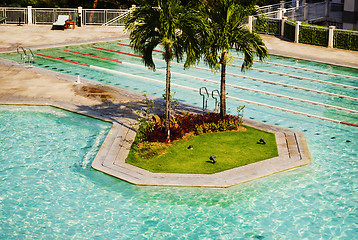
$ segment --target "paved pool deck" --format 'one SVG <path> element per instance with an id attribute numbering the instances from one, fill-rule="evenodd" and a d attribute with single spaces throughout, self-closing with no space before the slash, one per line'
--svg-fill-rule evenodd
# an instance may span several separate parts
<path id="1" fill-rule="evenodd" d="M 133 124 L 136 119 L 135 111 L 143 107 L 143 98 L 141 93 L 107 85 L 82 78 L 80 83 L 76 83 L 77 78 L 67 75 L 0 59 L 0 104 L 26 104 L 55 106 L 111 122 L 113 126 L 93 163 L 93 167 L 109 174 L 136 184 L 149 185 L 192 186 L 225 187 L 229 186 L 309 163 L 310 159 L 308 149 L 303 134 L 298 132 L 248 120 L 245 120 L 245 124 L 275 132 L 277 144 L 281 146 L 279 158 L 262 161 L 256 164 L 205 176 L 192 174 L 188 177 L 181 174 L 154 174 L 124 163 L 125 158 L 135 134 Z M 51 31 L 49 26 L 22 26 L 0 25 L 0 34 L 2 38 L 0 45 L 0 52 L 15 51 L 18 46 L 34 49 L 84 43 L 124 39 L 128 37 L 121 27 L 85 27 L 62 31 Z M 358 69 L 358 52 L 291 43 L 271 36 L 262 35 L 270 53 L 280 55 L 350 67 Z M 181 106 L 189 111 L 197 111 L 192 106 Z M 132 175 L 128 174 L 129 170 Z"/>

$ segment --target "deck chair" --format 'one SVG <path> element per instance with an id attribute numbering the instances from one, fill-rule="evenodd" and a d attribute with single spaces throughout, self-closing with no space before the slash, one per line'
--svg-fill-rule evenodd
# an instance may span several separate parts
<path id="1" fill-rule="evenodd" d="M 53 23 L 52 28 L 52 30 L 59 29 L 64 30 L 65 28 L 66 21 L 69 20 L 69 16 L 67 15 L 58 15 L 58 17 L 57 21 Z"/>

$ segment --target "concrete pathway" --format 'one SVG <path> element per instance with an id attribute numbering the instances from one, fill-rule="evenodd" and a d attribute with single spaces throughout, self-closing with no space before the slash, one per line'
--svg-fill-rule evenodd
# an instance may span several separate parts
<path id="1" fill-rule="evenodd" d="M 349 67 L 358 69 L 358 51 L 352 51 L 311 45 L 295 43 L 283 40 L 274 36 L 268 35 L 260 35 L 263 39 L 270 54 L 284 56 L 313 61 L 332 64 L 336 65 Z"/>

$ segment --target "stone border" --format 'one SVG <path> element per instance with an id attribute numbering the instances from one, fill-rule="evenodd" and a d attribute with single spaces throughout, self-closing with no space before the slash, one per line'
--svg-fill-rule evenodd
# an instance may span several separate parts
<path id="1" fill-rule="evenodd" d="M 93 168 L 115 177 L 137 185 L 181 186 L 200 187 L 214 187 L 219 188 L 228 187 L 283 171 L 308 164 L 311 160 L 304 135 L 300 132 L 280 127 L 251 120 L 245 119 L 243 124 L 275 134 L 279 155 L 280 156 L 258 162 L 213 174 L 191 174 L 169 173 L 154 173 L 124 162 L 130 150 L 133 141 L 136 134 L 135 130 L 114 124 L 105 141 L 92 164 Z"/>

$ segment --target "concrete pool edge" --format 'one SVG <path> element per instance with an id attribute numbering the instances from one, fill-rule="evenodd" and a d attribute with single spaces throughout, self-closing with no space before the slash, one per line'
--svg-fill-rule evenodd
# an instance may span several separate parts
<path id="1" fill-rule="evenodd" d="M 266 131 L 271 132 L 275 134 L 278 147 L 279 156 L 244 166 L 212 174 L 191 174 L 169 173 L 154 173 L 124 162 L 129 152 L 136 133 L 134 129 L 125 128 L 124 126 L 114 125 L 108 135 L 112 142 L 106 142 L 103 148 L 101 148 L 92 164 L 93 168 L 115 177 L 137 185 L 158 186 L 205 187 L 222 188 L 229 187 L 273 174 L 308 164 L 312 161 L 309 153 L 307 144 L 303 133 L 297 131 L 271 125 L 247 119 L 245 119 L 244 124 L 250 126 Z"/>
<path id="2" fill-rule="evenodd" d="M 0 101 L 0 104 L 9 105 L 26 105 L 49 106 L 84 115 L 104 121 L 113 123 L 97 154 L 91 165 L 95 169 L 112 176 L 136 185 L 159 186 L 204 187 L 223 188 L 232 186 L 301 166 L 309 164 L 311 160 L 306 141 L 303 133 L 296 131 L 276 126 L 247 119 L 244 120 L 244 124 L 262 130 L 275 133 L 279 156 L 244 166 L 212 174 L 189 174 L 167 173 L 153 173 L 148 171 L 126 163 L 125 160 L 128 154 L 136 133 L 135 129 L 131 127 L 134 122 L 127 119 L 123 119 L 125 124 L 119 123 L 107 118 L 103 117 L 99 114 L 84 112 L 70 106 L 56 103 L 46 103 L 39 101 L 20 101 L 12 102 Z"/>

